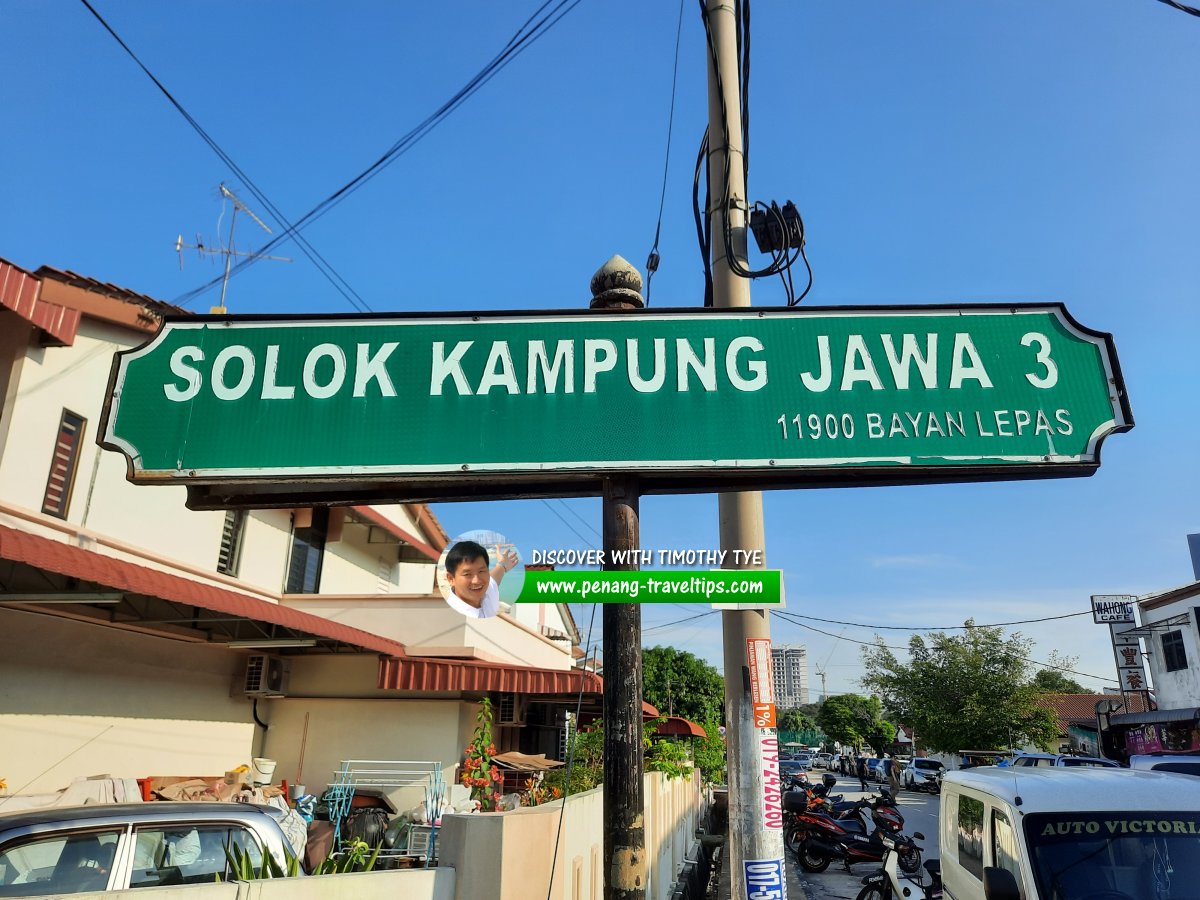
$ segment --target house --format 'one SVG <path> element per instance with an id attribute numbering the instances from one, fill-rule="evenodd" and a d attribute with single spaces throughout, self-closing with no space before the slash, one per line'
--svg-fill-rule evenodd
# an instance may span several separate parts
<path id="1" fill-rule="evenodd" d="M 276 775 L 320 791 L 343 758 L 419 760 L 439 764 L 450 782 L 473 730 L 480 699 L 492 697 L 501 717 L 495 738 L 500 749 L 561 757 L 568 716 L 582 693 L 585 709 L 600 708 L 600 676 L 575 666 L 578 632 L 565 606 L 521 607 L 486 620 L 469 620 L 448 608 L 435 588 L 437 560 L 450 539 L 430 508 L 422 504 L 190 512 L 182 486 L 131 486 L 122 457 L 94 443 L 114 353 L 147 342 L 165 316 L 187 313 L 137 292 L 50 267 L 30 271 L 0 259 L 0 731 L 6 736 L 1 772 L 12 793 L 54 791 L 80 775 L 218 775 L 257 756 L 278 760 Z M 421 797 L 398 798 L 402 809 Z"/>
<path id="2" fill-rule="evenodd" d="M 1200 596 L 1199 580 L 1139 598 L 1137 605 L 1140 625 L 1125 634 L 1140 638 L 1144 655 L 1148 661 L 1156 709 L 1142 710 L 1123 709 L 1104 716 L 1104 740 L 1115 758 L 1122 759 L 1131 754 L 1154 752 L 1200 752 Z"/>
<path id="3" fill-rule="evenodd" d="M 1058 744 L 1055 749 L 1059 752 L 1066 752 L 1092 756 L 1100 755 L 1098 728 L 1097 704 L 1123 704 L 1121 694 L 1084 693 L 1080 694 L 1046 694 L 1038 699 L 1039 705 L 1054 712 L 1058 726 Z M 1145 712 L 1145 705 L 1140 695 L 1128 695 L 1129 707 L 1126 712 Z"/>

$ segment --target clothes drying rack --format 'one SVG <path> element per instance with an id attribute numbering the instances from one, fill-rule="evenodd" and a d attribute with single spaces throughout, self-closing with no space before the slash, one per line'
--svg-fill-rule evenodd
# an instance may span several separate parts
<path id="1" fill-rule="evenodd" d="M 388 790 L 402 788 L 420 787 L 424 789 L 426 811 L 431 821 L 427 831 L 421 826 L 409 825 L 407 846 L 401 850 L 383 851 L 380 855 L 424 856 L 426 868 L 435 855 L 437 827 L 435 823 L 448 795 L 441 762 L 394 760 L 342 760 L 325 795 L 330 817 L 334 824 L 334 848 L 340 846 L 342 824 L 352 808 L 354 795 L 359 788 L 381 789 Z"/>

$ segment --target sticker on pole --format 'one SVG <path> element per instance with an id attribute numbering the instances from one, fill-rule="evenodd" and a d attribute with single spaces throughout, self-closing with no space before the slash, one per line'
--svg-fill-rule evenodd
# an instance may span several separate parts
<path id="1" fill-rule="evenodd" d="M 774 701 L 771 661 L 771 643 L 769 639 L 751 639 L 747 640 L 747 655 L 755 728 L 776 728 L 776 713 Z"/>
<path id="2" fill-rule="evenodd" d="M 786 900 L 787 893 L 783 859 L 768 859 L 764 860 L 744 860 L 744 872 L 747 900 Z"/>
<path id="3" fill-rule="evenodd" d="M 762 728 L 758 730 L 759 752 L 763 785 L 762 803 L 763 803 L 764 828 L 769 831 L 781 831 L 783 827 L 782 794 L 782 785 L 778 764 L 778 744 L 774 729 Z"/>

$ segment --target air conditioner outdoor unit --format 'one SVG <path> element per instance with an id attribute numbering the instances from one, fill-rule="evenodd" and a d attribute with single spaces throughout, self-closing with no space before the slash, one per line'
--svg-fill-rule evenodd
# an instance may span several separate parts
<path id="1" fill-rule="evenodd" d="M 501 725 L 524 726 L 526 719 L 526 696 L 510 692 L 504 692 L 500 694 L 497 709 L 496 724 Z"/>
<path id="2" fill-rule="evenodd" d="M 256 654 L 248 657 L 244 683 L 244 693 L 249 696 L 264 697 L 281 697 L 286 696 L 288 685 L 290 667 L 288 661 L 280 657 L 264 654 Z"/>

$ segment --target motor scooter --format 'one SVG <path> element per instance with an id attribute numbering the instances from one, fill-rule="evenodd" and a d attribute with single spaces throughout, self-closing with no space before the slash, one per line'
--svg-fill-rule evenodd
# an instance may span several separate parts
<path id="1" fill-rule="evenodd" d="M 793 853 L 800 867 L 806 871 L 816 873 L 824 871 L 833 859 L 840 859 L 848 872 L 852 864 L 862 862 L 882 862 L 886 852 L 881 838 L 890 837 L 898 848 L 899 865 L 907 872 L 915 872 L 920 868 L 921 850 L 902 833 L 903 817 L 888 795 L 884 795 L 855 802 L 842 819 L 806 808 L 794 809 L 785 829 L 785 844 Z M 863 810 L 870 810 L 871 826 L 867 825 L 863 816 Z M 786 794 L 783 806 L 788 807 Z"/>
<path id="2" fill-rule="evenodd" d="M 904 876 L 899 873 L 899 855 L 897 842 L 889 837 L 882 837 L 885 851 L 882 868 L 862 879 L 863 888 L 854 900 L 893 900 L 897 898 L 911 898 L 915 896 L 924 900 L 940 900 L 943 896 L 940 872 L 940 860 L 925 860 L 924 868 L 931 878 L 928 884 L 922 879 Z M 916 840 L 924 840 L 924 835 L 916 831 L 912 837 Z M 920 892 L 914 896 L 914 889 Z"/>

